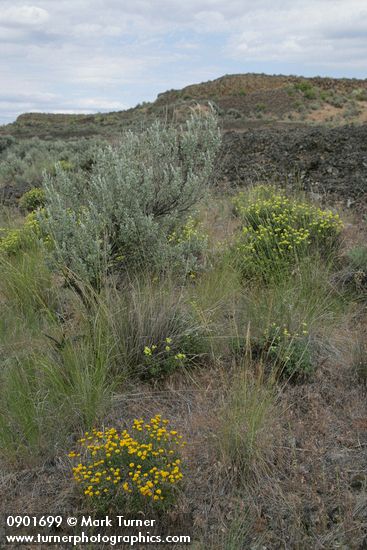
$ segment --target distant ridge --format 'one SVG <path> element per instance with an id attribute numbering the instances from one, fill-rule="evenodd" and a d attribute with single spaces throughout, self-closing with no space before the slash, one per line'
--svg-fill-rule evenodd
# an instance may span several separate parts
<path id="1" fill-rule="evenodd" d="M 367 122 L 367 80 L 345 78 L 315 77 L 310 78 L 295 76 L 256 74 L 243 74 L 225 75 L 214 80 L 190 85 L 178 90 L 169 90 L 159 94 L 155 102 L 147 102 L 130 109 L 107 113 L 79 114 L 26 113 L 19 116 L 14 123 L 0 126 L 0 134 L 18 137 L 61 138 L 99 135 L 108 136 L 116 135 L 125 129 L 138 127 L 157 118 L 162 118 L 180 122 L 186 118 L 191 108 L 196 105 L 207 105 L 210 101 L 219 114 L 224 129 L 235 129 L 242 130 L 255 124 L 323 124 L 338 125 Z"/>

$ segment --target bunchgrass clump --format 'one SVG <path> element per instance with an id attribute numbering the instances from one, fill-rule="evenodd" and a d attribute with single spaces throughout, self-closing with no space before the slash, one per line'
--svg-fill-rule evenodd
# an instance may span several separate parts
<path id="1" fill-rule="evenodd" d="M 224 458 L 233 467 L 240 477 L 251 477 L 264 472 L 268 467 L 267 459 L 272 448 L 270 428 L 274 412 L 275 400 L 275 394 L 271 385 L 263 382 L 261 378 L 257 379 L 251 375 L 248 363 L 234 376 L 229 388 L 228 394 L 221 412 L 221 425 L 218 435 L 220 448 Z"/>
<path id="2" fill-rule="evenodd" d="M 48 267 L 43 247 L 34 240 L 32 245 L 27 251 L 16 254 L 0 254 L 0 268 L 1 272 L 0 285 L 0 293 L 12 307 L 15 315 L 21 315 L 25 317 L 33 319 L 34 313 L 43 311 L 47 316 L 55 300 L 55 294 L 53 286 L 52 275 Z"/>
<path id="3" fill-rule="evenodd" d="M 241 235 L 235 247 L 235 257 L 245 278 L 262 278 L 266 281 L 279 275 L 283 276 L 285 270 L 291 268 L 298 264 L 301 259 L 314 253 L 318 254 L 324 257 L 329 257 L 338 244 L 342 223 L 338 215 L 329 210 L 323 210 L 310 203 L 287 197 L 284 192 L 268 186 L 259 186 L 247 195 L 241 192 L 234 200 L 235 211 L 242 223 Z"/>
<path id="4" fill-rule="evenodd" d="M 162 377 L 186 365 L 202 362 L 208 350 L 206 336 L 207 329 L 191 304 L 183 287 L 178 287 L 173 277 L 167 274 L 154 280 L 147 273 L 133 277 L 118 289 L 114 287 L 107 288 L 101 299 L 112 332 L 118 359 L 116 363 L 117 374 L 129 379 L 140 378 L 145 380 Z"/>
<path id="5" fill-rule="evenodd" d="M 84 496 L 88 498 L 97 510 L 106 510 L 120 506 L 129 506 L 129 510 L 138 510 L 150 501 L 159 507 L 164 507 L 174 502 L 178 486 L 182 483 L 183 474 L 181 465 L 180 450 L 186 443 L 177 431 L 169 428 L 169 421 L 158 414 L 146 422 L 141 418 L 133 421 L 131 434 L 126 430 L 119 432 L 114 428 L 102 430 L 93 429 L 91 433 L 87 432 L 79 441 L 78 449 L 69 453 L 69 457 L 74 459 L 78 463 L 73 469 L 74 479 L 80 487 Z"/>

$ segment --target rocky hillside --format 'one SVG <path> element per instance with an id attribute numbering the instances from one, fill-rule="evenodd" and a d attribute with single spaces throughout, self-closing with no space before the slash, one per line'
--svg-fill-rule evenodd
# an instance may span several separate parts
<path id="1" fill-rule="evenodd" d="M 146 103 L 125 111 L 93 115 L 23 114 L 12 124 L 0 127 L 0 139 L 15 140 L 13 147 L 0 154 L 0 187 L 2 200 L 13 202 L 27 188 L 41 184 L 43 170 L 48 169 L 57 160 L 66 160 L 73 165 L 78 164 L 71 151 L 82 137 L 113 141 L 127 128 L 140 128 L 142 124 L 161 118 L 179 122 L 185 120 L 191 108 L 206 108 L 210 102 L 218 112 L 224 135 L 222 150 L 217 165 L 218 181 L 242 185 L 265 181 L 287 181 L 311 190 L 317 195 L 338 197 L 347 205 L 362 206 L 366 203 L 367 181 L 367 80 L 319 78 L 304 78 L 292 76 L 269 76 L 260 74 L 227 75 L 216 80 L 189 86 L 181 90 L 171 90 L 159 95 L 154 103 Z M 56 151 L 48 153 L 49 161 L 32 162 L 32 166 L 10 171 L 8 159 L 9 154 L 23 151 L 21 158 L 25 155 L 27 147 L 40 147 L 53 147 Z M 38 144 L 26 144 L 23 138 L 40 137 Z M 55 138 L 62 138 L 65 147 L 55 142 Z M 94 140 L 86 139 L 91 144 Z"/>
<path id="2" fill-rule="evenodd" d="M 178 121 L 185 119 L 191 107 L 199 105 L 207 105 L 210 101 L 217 110 L 224 129 L 246 129 L 255 123 L 266 124 L 298 124 L 305 125 L 324 124 L 335 126 L 351 123 L 362 123 L 367 121 L 367 80 L 348 79 L 314 78 L 257 74 L 240 74 L 238 75 L 227 75 L 212 81 L 188 86 L 180 90 L 171 90 L 158 95 L 156 101 L 139 105 L 126 111 L 89 115 L 71 115 L 30 113 L 22 115 L 12 124 L 0 127 L 0 134 L 8 134 L 19 137 L 29 137 L 36 136 L 44 138 L 86 136 L 96 135 L 111 136 L 118 134 L 125 128 L 138 126 L 158 117 Z"/>
<path id="3" fill-rule="evenodd" d="M 342 200 L 345 205 L 365 208 L 367 204 L 367 124 L 356 126 L 346 126 L 339 128 L 316 127 L 290 128 L 280 127 L 251 129 L 246 132 L 227 132 L 224 136 L 221 156 L 217 164 L 217 173 L 219 181 L 226 181 L 231 185 L 247 185 L 259 182 L 288 182 L 293 187 L 297 185 L 325 198 Z"/>

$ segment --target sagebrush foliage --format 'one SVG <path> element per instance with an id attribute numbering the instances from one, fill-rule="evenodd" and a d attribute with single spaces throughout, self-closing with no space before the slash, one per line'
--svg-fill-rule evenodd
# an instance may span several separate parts
<path id="1" fill-rule="evenodd" d="M 184 225 L 191 209 L 203 195 L 212 172 L 213 162 L 220 143 L 220 135 L 215 116 L 211 115 L 193 115 L 183 128 L 177 128 L 157 122 L 140 133 L 126 132 L 118 148 L 108 147 L 98 150 L 88 176 L 78 178 L 58 166 L 55 177 L 49 176 L 45 179 L 46 207 L 40 217 L 43 228 L 54 240 L 57 259 L 80 277 L 98 287 L 104 274 L 111 267 L 127 268 L 147 266 L 156 269 L 168 264 L 172 267 L 182 265 L 188 272 L 194 268 L 195 258 L 191 250 L 192 239 L 177 243 L 169 237 Z"/>
<path id="2" fill-rule="evenodd" d="M 11 136 L 1 136 L 0 141 L 0 186 L 9 184 L 18 186 L 22 189 L 26 190 L 32 187 L 37 187 L 41 184 L 44 171 L 55 174 L 55 162 L 60 162 L 65 170 L 69 170 L 73 167 L 74 171 L 88 170 L 96 148 L 106 145 L 106 141 L 100 138 L 61 140 L 44 140 L 36 138 L 28 139 L 16 139 Z"/>

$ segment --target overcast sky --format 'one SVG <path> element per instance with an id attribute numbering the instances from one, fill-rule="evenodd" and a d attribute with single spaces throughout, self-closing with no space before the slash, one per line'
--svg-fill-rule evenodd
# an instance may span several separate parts
<path id="1" fill-rule="evenodd" d="M 256 72 L 367 78 L 367 0 L 55 0 L 0 0 L 0 123 L 10 122 L 23 112 L 34 111 L 79 113 L 118 110 L 133 106 L 140 102 L 153 100 L 159 92 L 233 73 Z"/>

